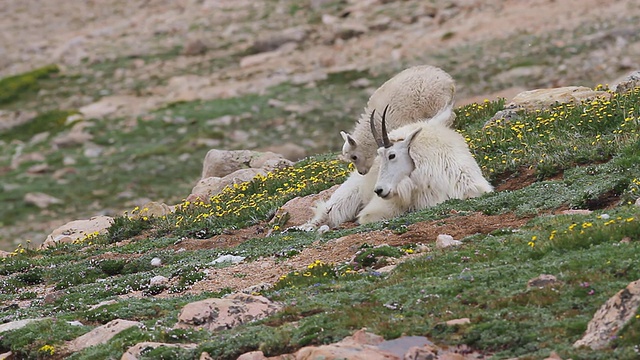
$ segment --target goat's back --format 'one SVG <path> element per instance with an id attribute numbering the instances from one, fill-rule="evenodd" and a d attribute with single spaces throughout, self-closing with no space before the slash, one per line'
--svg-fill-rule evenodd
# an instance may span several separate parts
<path id="1" fill-rule="evenodd" d="M 455 83 L 452 77 L 442 69 L 428 65 L 421 65 L 405 69 L 387 81 L 376 90 L 367 103 L 367 110 L 381 112 L 385 106 L 390 105 L 387 120 L 388 128 L 392 129 L 424 119 L 429 119 L 435 116 L 444 108 L 449 105 L 453 105 L 455 93 Z M 446 124 L 451 125 L 453 118 Z"/>

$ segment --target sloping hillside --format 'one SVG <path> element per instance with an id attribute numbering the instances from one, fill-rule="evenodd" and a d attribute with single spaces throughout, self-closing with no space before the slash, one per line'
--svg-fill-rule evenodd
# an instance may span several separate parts
<path id="1" fill-rule="evenodd" d="M 554 352 L 562 359 L 637 359 L 640 312 L 633 310 L 626 325 L 615 330 L 598 350 L 572 345 L 583 336 L 593 315 L 605 302 L 640 276 L 637 263 L 640 208 L 636 205 L 640 190 L 640 88 L 616 92 L 603 85 L 640 66 L 640 5 L 630 1 L 459 1 L 426 3 L 419 1 L 215 1 L 82 3 L 60 2 L 56 6 L 15 0 L 4 9 L 0 91 L 1 245 L 10 252 L 0 260 L 0 353 L 11 351 L 9 358 L 119 359 L 133 345 L 154 341 L 165 346 L 143 344 L 137 358 L 154 359 L 230 359 L 258 349 L 266 356 L 289 354 L 308 346 L 334 343 L 363 328 L 388 340 L 423 335 L 444 353 L 449 350 L 469 359 L 490 355 L 499 358 L 542 359 Z M 459 103 L 455 124 L 496 191 L 475 199 L 453 201 L 387 221 L 364 226 L 348 223 L 322 234 L 287 230 L 275 211 L 292 198 L 317 193 L 343 181 L 349 168 L 334 159 L 342 141 L 337 131 L 352 127 L 372 91 L 403 67 L 424 63 L 440 66 L 457 79 Z M 199 178 L 208 149 L 261 149 L 285 143 L 298 145 L 311 155 L 292 166 L 225 190 L 206 203 L 184 201 Z M 266 318 L 216 329 L 209 319 L 185 315 L 194 303 L 242 291 L 267 298 L 277 310 Z M 602 97 L 521 112 L 509 119 L 487 122 L 515 93 L 532 88 L 580 85 L 604 91 Z M 61 223 L 104 214 L 116 218 L 105 233 L 89 234 L 77 242 L 39 249 L 44 237 Z M 151 200 L 179 206 L 164 216 L 140 216 L 141 206 Z M 131 326 L 104 342 L 87 338 L 103 325 L 116 328 L 113 321 Z M 435 244 L 442 233 L 462 242 L 449 248 Z M 240 263 L 215 261 L 232 257 L 243 257 Z M 19 42 L 7 33 L 24 33 Z"/>

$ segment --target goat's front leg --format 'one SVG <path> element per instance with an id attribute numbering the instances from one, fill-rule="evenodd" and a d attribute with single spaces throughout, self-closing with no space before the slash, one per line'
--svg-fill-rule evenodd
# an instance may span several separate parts
<path id="1" fill-rule="evenodd" d="M 358 219 L 357 220 L 359 224 L 366 224 L 383 220 L 392 218 L 403 214 L 406 210 L 395 201 L 383 199 L 375 195 L 371 200 L 358 215 Z"/>

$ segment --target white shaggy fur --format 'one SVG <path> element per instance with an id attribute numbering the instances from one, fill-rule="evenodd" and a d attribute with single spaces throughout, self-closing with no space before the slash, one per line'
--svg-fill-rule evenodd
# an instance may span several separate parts
<path id="1" fill-rule="evenodd" d="M 407 125 L 390 133 L 389 138 L 393 144 L 390 148 L 378 148 L 379 169 L 374 191 L 378 196 L 368 204 L 358 215 L 358 222 L 364 224 L 394 217 L 407 212 L 419 210 L 436 205 L 449 199 L 469 199 L 494 190 L 482 174 L 480 168 L 470 152 L 462 135 L 444 125 L 427 122 L 421 122 Z"/>
<path id="2" fill-rule="evenodd" d="M 414 211 L 433 206 L 452 198 L 461 199 L 473 198 L 494 190 L 483 176 L 462 135 L 440 122 L 427 121 L 406 125 L 391 132 L 389 138 L 393 145 L 388 148 L 381 147 L 369 173 L 362 175 L 355 171 L 349 177 L 336 191 L 327 202 L 317 202 L 314 218 L 300 228 L 307 230 L 313 230 L 322 224 L 334 227 L 344 222 L 356 219 L 361 224 L 392 218 L 410 211 Z M 438 115 L 444 116 L 453 109 L 449 106 Z"/>
<path id="3" fill-rule="evenodd" d="M 451 76 L 440 68 L 427 65 L 422 65 L 409 68 L 394 76 L 377 89 L 370 98 L 352 133 L 340 132 L 345 141 L 342 151 L 343 159 L 353 162 L 359 174 L 366 174 L 372 166 L 376 153 L 377 145 L 370 131 L 369 118 L 374 109 L 382 110 L 385 106 L 390 105 L 386 120 L 388 129 L 392 130 L 413 122 L 424 120 L 441 122 L 450 127 L 456 117 L 452 112 L 448 118 L 435 118 L 438 113 L 447 106 L 453 106 L 455 94 L 455 83 Z M 376 119 L 376 127 L 380 129 L 380 120 Z"/>

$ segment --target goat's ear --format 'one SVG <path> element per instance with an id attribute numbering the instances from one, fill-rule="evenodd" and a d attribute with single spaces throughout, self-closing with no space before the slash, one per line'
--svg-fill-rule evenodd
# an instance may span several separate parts
<path id="1" fill-rule="evenodd" d="M 408 135 L 404 141 L 407 145 L 407 146 L 411 145 L 411 144 L 417 136 L 422 130 L 422 128 L 418 128 Z"/>
<path id="2" fill-rule="evenodd" d="M 349 143 L 352 146 L 356 146 L 356 141 L 347 133 L 343 131 L 340 132 L 340 133 L 344 141 Z"/>

